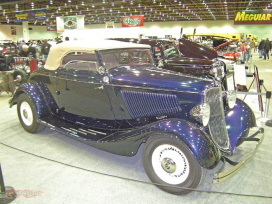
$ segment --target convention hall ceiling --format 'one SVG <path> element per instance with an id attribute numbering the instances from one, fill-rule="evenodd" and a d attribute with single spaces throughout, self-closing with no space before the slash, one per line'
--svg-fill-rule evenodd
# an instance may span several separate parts
<path id="1" fill-rule="evenodd" d="M 54 24 L 57 16 L 62 16 L 85 15 L 85 24 L 100 24 L 106 22 L 113 21 L 116 23 L 120 23 L 120 17 L 125 16 L 144 15 L 144 22 L 185 21 L 214 20 L 233 20 L 237 11 L 246 10 L 255 10 L 272 9 L 272 0 L 31 0 L 0 0 L 0 23 L 5 24 L 14 24 L 14 15 L 16 11 L 25 11 L 39 9 L 47 9 L 48 21 L 34 22 L 29 21 L 29 24 Z"/>

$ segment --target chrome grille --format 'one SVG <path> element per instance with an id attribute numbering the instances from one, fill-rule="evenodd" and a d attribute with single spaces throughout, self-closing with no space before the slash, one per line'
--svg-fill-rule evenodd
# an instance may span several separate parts
<path id="1" fill-rule="evenodd" d="M 215 88 L 210 88 L 206 93 L 205 98 L 205 102 L 209 104 L 211 109 L 210 110 L 210 118 L 208 127 L 209 127 L 211 137 L 220 149 L 227 150 L 229 149 L 229 142 L 228 135 L 226 127 L 226 123 L 225 118 L 223 106 L 222 95 L 221 88 L 219 87 L 213 87 Z"/>
<path id="2" fill-rule="evenodd" d="M 151 93 L 147 92 L 129 91 L 124 90 L 122 91 L 121 91 L 124 101 L 129 112 L 132 118 L 151 116 L 158 116 L 177 113 L 181 111 L 181 109 L 176 95 L 171 94 Z"/>

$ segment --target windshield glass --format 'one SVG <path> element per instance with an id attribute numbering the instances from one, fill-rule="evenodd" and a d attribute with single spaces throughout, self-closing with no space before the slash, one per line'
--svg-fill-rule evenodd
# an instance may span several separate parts
<path id="1" fill-rule="evenodd" d="M 113 50 L 106 50 L 100 51 L 100 54 L 103 62 L 106 69 L 109 69 L 121 66 L 132 66 L 139 65 L 152 66 L 154 63 L 149 49 L 115 49 Z"/>
<path id="2" fill-rule="evenodd" d="M 181 55 L 176 45 L 174 44 L 166 44 L 168 45 L 164 45 L 164 54 L 166 58 L 169 58 L 180 57 Z"/>

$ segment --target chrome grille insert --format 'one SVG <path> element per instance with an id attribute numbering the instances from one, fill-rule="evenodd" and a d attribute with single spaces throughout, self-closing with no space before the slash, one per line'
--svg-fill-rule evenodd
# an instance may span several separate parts
<path id="1" fill-rule="evenodd" d="M 210 88 L 206 93 L 204 101 L 205 102 L 210 104 L 210 120 L 208 125 L 210 132 L 210 134 L 216 144 L 220 149 L 225 150 L 229 150 L 229 140 L 227 131 L 225 118 L 223 106 L 222 95 L 221 88 L 219 87 L 213 87 L 215 88 Z"/>

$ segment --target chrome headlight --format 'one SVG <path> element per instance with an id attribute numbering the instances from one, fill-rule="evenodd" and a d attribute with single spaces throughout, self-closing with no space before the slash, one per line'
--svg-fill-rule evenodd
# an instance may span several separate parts
<path id="1" fill-rule="evenodd" d="M 212 69 L 210 74 L 212 74 L 217 80 L 221 80 L 225 75 L 224 68 L 224 64 L 220 61 L 217 59 L 213 59 Z"/>
<path id="2" fill-rule="evenodd" d="M 207 126 L 209 122 L 210 116 L 210 105 L 208 103 L 204 103 L 199 105 L 198 105 L 191 109 L 193 110 L 190 111 L 190 115 L 196 120 L 201 123 L 202 123 L 203 126 Z"/>
<path id="3" fill-rule="evenodd" d="M 235 106 L 237 97 L 236 95 L 236 91 L 231 90 L 227 92 L 227 103 L 230 109 L 231 107 L 231 109 Z"/>

